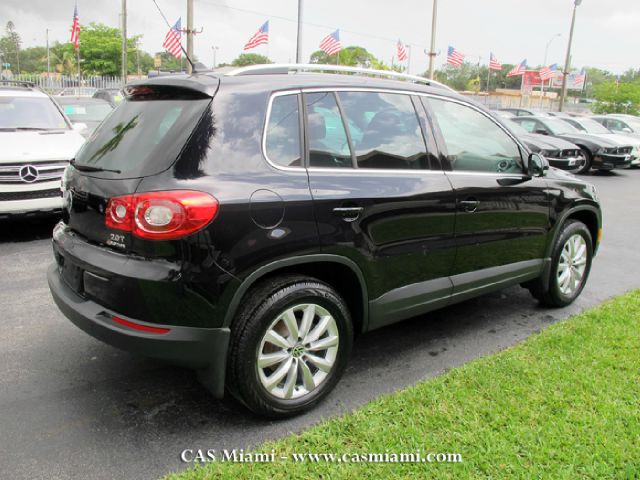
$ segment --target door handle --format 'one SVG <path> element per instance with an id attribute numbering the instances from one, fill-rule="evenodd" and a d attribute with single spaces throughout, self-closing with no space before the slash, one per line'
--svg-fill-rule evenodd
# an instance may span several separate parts
<path id="1" fill-rule="evenodd" d="M 333 209 L 334 214 L 340 216 L 344 221 L 351 222 L 355 221 L 359 216 L 363 209 L 363 207 L 337 207 Z"/>
<path id="2" fill-rule="evenodd" d="M 477 199 L 473 198 L 468 198 L 468 199 L 460 201 L 459 203 L 464 211 L 467 212 L 471 213 L 476 211 L 480 202 Z"/>

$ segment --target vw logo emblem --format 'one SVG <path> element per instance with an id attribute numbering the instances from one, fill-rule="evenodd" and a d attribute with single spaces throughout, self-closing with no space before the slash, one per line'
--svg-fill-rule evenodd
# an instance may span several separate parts
<path id="1" fill-rule="evenodd" d="M 27 183 L 32 183 L 37 180 L 39 175 L 38 171 L 36 167 L 32 165 L 27 165 L 22 167 L 19 171 L 19 175 L 22 180 Z"/>

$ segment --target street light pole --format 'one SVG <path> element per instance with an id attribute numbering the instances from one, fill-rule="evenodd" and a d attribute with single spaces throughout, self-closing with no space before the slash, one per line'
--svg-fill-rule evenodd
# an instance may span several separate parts
<path id="1" fill-rule="evenodd" d="M 558 111 L 562 112 L 563 110 L 567 89 L 567 78 L 569 74 L 570 70 L 571 50 L 577 7 L 581 4 L 582 0 L 574 0 L 574 5 L 571 24 L 569 37 L 567 47 L 564 69 L 563 74 L 562 85 L 559 103 Z"/>
<path id="2" fill-rule="evenodd" d="M 47 27 L 46 32 L 46 38 L 47 58 L 47 81 L 48 87 L 51 87 L 50 70 L 50 58 L 49 37 L 49 30 Z"/>
<path id="3" fill-rule="evenodd" d="M 122 16 L 122 36 L 121 69 L 121 74 L 123 83 L 127 82 L 128 67 L 127 50 L 127 7 L 126 0 L 122 0 L 121 4 Z"/>
<path id="4" fill-rule="evenodd" d="M 549 47 L 555 38 L 561 37 L 561 33 L 557 33 L 550 39 L 546 45 L 545 50 L 543 65 L 543 67 L 547 67 L 547 61 L 548 51 Z M 544 101 L 544 85 L 545 81 L 541 79 L 541 88 L 540 93 L 541 91 L 540 100 L 540 105 L 542 108 Z"/>
<path id="5" fill-rule="evenodd" d="M 219 48 L 218 46 L 212 46 L 213 58 L 213 65 L 212 69 L 215 69 L 217 64 L 216 59 L 216 53 Z"/>
<path id="6" fill-rule="evenodd" d="M 302 63 L 302 30 L 303 8 L 303 0 L 298 0 L 298 13 L 297 32 L 296 55 L 296 63 Z"/>
<path id="7" fill-rule="evenodd" d="M 431 44 L 429 54 L 429 78 L 432 79 L 434 78 L 434 62 L 436 54 L 435 49 L 436 28 L 437 18 L 437 0 L 433 0 L 432 22 L 431 37 Z"/>

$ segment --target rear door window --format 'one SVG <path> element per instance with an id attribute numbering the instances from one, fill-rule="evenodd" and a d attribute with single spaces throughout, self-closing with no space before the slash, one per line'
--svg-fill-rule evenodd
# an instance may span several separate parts
<path id="1" fill-rule="evenodd" d="M 419 121 L 410 96 L 403 94 L 371 92 L 340 92 L 338 95 L 345 115 L 356 156 L 358 168 L 385 169 L 428 169 L 427 152 Z"/>
<path id="2" fill-rule="evenodd" d="M 338 168 L 349 168 L 353 167 L 352 157 L 346 132 L 334 94 L 330 92 L 322 92 L 320 93 L 309 93 L 304 95 L 307 119 L 307 133 L 309 149 L 309 166 L 313 167 Z"/>
<path id="3" fill-rule="evenodd" d="M 210 104 L 211 99 L 180 99 L 126 100 L 107 117 L 101 125 L 87 141 L 76 156 L 76 164 L 121 171 L 118 176 L 129 178 L 153 175 L 164 171 L 174 163 L 201 117 Z M 104 173 L 112 177 L 114 173 Z"/>

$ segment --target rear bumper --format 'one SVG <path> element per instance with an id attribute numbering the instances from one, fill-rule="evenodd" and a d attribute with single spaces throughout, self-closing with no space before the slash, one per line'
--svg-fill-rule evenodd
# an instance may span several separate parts
<path id="1" fill-rule="evenodd" d="M 230 332 L 228 328 L 202 328 L 167 325 L 152 324 L 125 317 L 77 294 L 63 281 L 59 273 L 58 267 L 55 263 L 48 268 L 47 277 L 50 290 L 55 302 L 64 315 L 78 327 L 90 335 L 112 346 L 137 354 L 167 361 L 171 363 L 199 369 L 200 379 L 215 397 L 222 397 L 224 390 L 224 380 Z M 169 329 L 166 333 L 148 333 L 123 326 L 111 320 L 114 315 L 131 322 L 148 327 Z"/>

